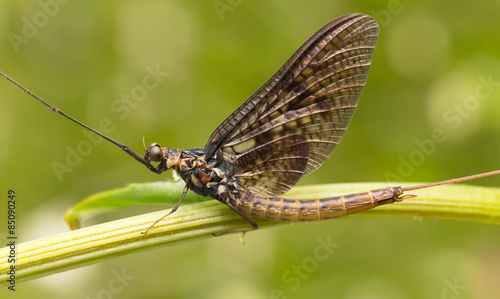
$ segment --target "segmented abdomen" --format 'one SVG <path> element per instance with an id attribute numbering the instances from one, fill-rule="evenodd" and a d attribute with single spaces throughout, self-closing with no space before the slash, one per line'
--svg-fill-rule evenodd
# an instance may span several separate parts
<path id="1" fill-rule="evenodd" d="M 291 221 L 319 221 L 325 219 L 345 216 L 356 212 L 368 210 L 380 205 L 401 201 L 397 197 L 404 193 L 400 187 L 389 187 L 370 191 L 332 197 L 307 200 L 296 199 L 297 200 L 274 197 L 259 196 L 248 192 L 240 193 L 240 197 L 229 199 L 230 203 L 239 210 L 249 215 L 265 219 Z"/>

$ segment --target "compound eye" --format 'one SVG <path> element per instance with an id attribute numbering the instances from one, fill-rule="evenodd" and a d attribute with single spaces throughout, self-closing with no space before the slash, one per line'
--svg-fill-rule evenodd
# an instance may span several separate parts
<path id="1" fill-rule="evenodd" d="M 160 147 L 159 144 L 155 143 L 151 143 L 146 150 L 146 156 L 145 158 L 151 161 L 158 162 L 162 161 L 164 157 L 163 152 Z"/>

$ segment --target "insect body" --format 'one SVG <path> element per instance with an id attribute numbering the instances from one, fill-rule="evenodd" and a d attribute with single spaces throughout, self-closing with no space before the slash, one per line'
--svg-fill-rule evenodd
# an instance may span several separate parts
<path id="1" fill-rule="evenodd" d="M 327 24 L 302 45 L 275 75 L 233 113 L 216 129 L 203 149 L 184 151 L 162 148 L 157 144 L 150 145 L 146 151 L 145 160 L 160 162 L 155 172 L 160 173 L 170 168 L 177 170 L 186 183 L 182 199 L 188 190 L 217 199 L 245 218 L 255 229 L 259 225 L 247 215 L 270 219 L 295 221 L 306 220 L 318 220 L 346 215 L 353 211 L 370 208 L 387 199 L 368 199 L 372 204 L 358 202 L 351 204 L 354 198 L 359 199 L 359 195 L 341 198 L 308 201 L 280 199 L 303 175 L 312 173 L 324 163 L 339 143 L 353 115 L 366 80 L 378 33 L 378 25 L 374 19 L 366 15 L 355 14 L 342 17 Z M 392 201 L 396 200 L 396 195 L 391 195 Z"/>
<path id="2" fill-rule="evenodd" d="M 311 174 L 327 160 L 340 142 L 355 111 L 366 80 L 378 34 L 378 25 L 372 17 L 361 14 L 351 14 L 339 18 L 327 24 L 306 41 L 280 69 L 258 90 L 223 122 L 212 134 L 204 148 L 185 150 L 162 147 L 156 143 L 149 145 L 143 158 L 124 145 L 90 128 L 53 107 L 1 72 L 3 76 L 55 112 L 81 125 L 116 145 L 152 171 L 159 174 L 169 169 L 177 171 L 186 184 L 178 203 L 169 213 L 151 225 L 145 233 L 159 221 L 177 210 L 189 190 L 205 196 L 213 197 L 247 220 L 251 226 L 230 232 L 258 229 L 258 224 L 250 216 L 275 220 L 298 221 L 315 221 L 342 216 L 370 209 L 380 205 L 401 201 L 414 195 L 402 195 L 405 191 L 462 181 L 498 174 L 500 170 L 459 179 L 412 187 L 391 187 L 341 196 L 308 200 L 292 200 L 281 197 L 294 186 L 303 175 Z M 150 162 L 159 163 L 155 168 Z"/>

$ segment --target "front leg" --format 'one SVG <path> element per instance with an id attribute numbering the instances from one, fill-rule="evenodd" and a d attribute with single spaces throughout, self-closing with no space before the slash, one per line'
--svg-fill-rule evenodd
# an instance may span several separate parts
<path id="1" fill-rule="evenodd" d="M 183 192 L 179 200 L 172 210 L 154 222 L 145 232 L 142 232 L 140 233 L 146 235 L 153 226 L 166 217 L 167 217 L 173 213 L 176 212 L 179 207 L 187 194 L 192 183 L 191 179 L 191 175 L 189 175 L 186 179 L 186 184 L 183 190 Z"/>

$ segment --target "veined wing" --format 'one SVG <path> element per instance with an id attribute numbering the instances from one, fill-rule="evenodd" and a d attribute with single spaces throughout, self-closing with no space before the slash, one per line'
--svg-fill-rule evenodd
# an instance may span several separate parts
<path id="1" fill-rule="evenodd" d="M 239 179 L 239 184 L 243 186 L 248 190 L 254 193 L 271 196 L 284 194 L 295 185 L 302 176 L 306 168 L 309 158 L 309 145 L 307 139 L 300 135 L 289 135 L 269 142 L 269 143 L 257 146 L 247 151 L 236 159 L 232 165 L 231 171 L 234 177 Z"/>
<path id="2" fill-rule="evenodd" d="M 304 174 L 310 174 L 322 165 L 331 154 L 339 143 L 352 117 L 365 84 L 378 33 L 378 25 L 372 17 L 361 14 L 351 14 L 339 18 L 327 24 L 305 42 L 283 66 L 256 92 L 225 120 L 214 132 L 205 146 L 207 158 L 218 157 L 231 163 L 256 147 L 292 135 L 302 135 L 309 144 L 309 158 Z"/>

